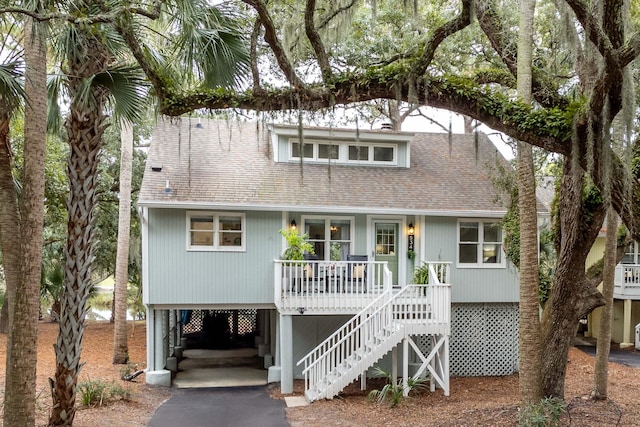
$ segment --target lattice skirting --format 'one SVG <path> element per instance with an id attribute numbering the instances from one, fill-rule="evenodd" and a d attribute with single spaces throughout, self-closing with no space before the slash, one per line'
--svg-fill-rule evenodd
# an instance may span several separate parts
<path id="1" fill-rule="evenodd" d="M 243 343 L 253 344 L 253 338 L 257 333 L 257 310 L 253 309 L 242 309 L 238 310 L 187 310 L 181 318 L 182 322 L 182 332 L 185 336 L 197 338 L 199 342 L 197 345 L 213 348 L 223 348 Z"/>
<path id="2" fill-rule="evenodd" d="M 450 375 L 455 376 L 499 376 L 512 374 L 518 371 L 518 324 L 519 316 L 517 303 L 489 303 L 485 304 L 452 304 L 451 319 L 450 356 Z M 431 344 L 431 338 L 427 336 L 416 337 L 423 352 L 429 352 Z"/>

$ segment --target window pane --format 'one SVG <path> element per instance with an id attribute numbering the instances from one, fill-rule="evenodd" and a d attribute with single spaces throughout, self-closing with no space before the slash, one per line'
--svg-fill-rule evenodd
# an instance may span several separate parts
<path id="1" fill-rule="evenodd" d="M 325 220 L 305 220 L 305 233 L 308 234 L 311 240 L 320 240 L 324 241 L 325 237 Z"/>
<path id="2" fill-rule="evenodd" d="M 395 240 L 395 225 L 391 224 L 378 224 L 376 227 L 376 255 L 393 255 L 396 253 Z"/>
<path id="3" fill-rule="evenodd" d="M 206 230 L 213 231 L 214 227 L 213 226 L 213 217 L 192 217 L 190 221 L 192 230 Z"/>
<path id="4" fill-rule="evenodd" d="M 368 161 L 369 157 L 369 146 L 357 146 L 349 145 L 349 160 L 356 161 Z"/>
<path id="5" fill-rule="evenodd" d="M 219 236 L 219 246 L 242 246 L 242 233 L 236 232 L 221 232 Z"/>
<path id="6" fill-rule="evenodd" d="M 213 232 L 201 232 L 191 231 L 191 246 L 213 246 Z"/>
<path id="7" fill-rule="evenodd" d="M 304 144 L 303 148 L 304 152 L 304 157 L 307 158 L 313 158 L 313 144 L 309 143 L 308 144 Z M 299 143 L 292 143 L 292 157 L 295 157 L 299 158 L 300 156 L 300 152 L 301 144 Z"/>
<path id="8" fill-rule="evenodd" d="M 330 236 L 331 240 L 350 240 L 350 221 L 346 220 L 331 220 L 330 229 Z"/>
<path id="9" fill-rule="evenodd" d="M 391 147 L 374 147 L 374 161 L 387 162 L 393 162 L 394 149 Z"/>
<path id="10" fill-rule="evenodd" d="M 338 157 L 338 146 L 336 145 L 322 144 L 318 144 L 318 158 L 321 159 L 337 159 Z"/>
<path id="11" fill-rule="evenodd" d="M 462 263 L 474 263 L 474 264 L 478 262 L 477 253 L 477 246 L 479 245 L 473 244 L 459 244 L 459 262 Z"/>
<path id="12" fill-rule="evenodd" d="M 621 263 L 626 264 L 634 264 L 636 263 L 635 256 L 635 242 L 631 242 L 627 248 L 625 252 L 625 254 L 622 260 L 621 259 Z"/>
<path id="13" fill-rule="evenodd" d="M 220 230 L 242 230 L 242 226 L 241 219 L 240 217 L 220 217 L 219 220 L 219 224 Z"/>
<path id="14" fill-rule="evenodd" d="M 501 233 L 502 235 L 502 228 L 500 223 L 484 223 L 484 242 L 501 242 L 502 240 Z"/>
<path id="15" fill-rule="evenodd" d="M 190 234 L 190 244 L 193 246 L 213 246 L 213 233 L 214 228 L 213 221 L 213 217 L 192 217 L 190 220 L 190 225 L 191 229 Z"/>
<path id="16" fill-rule="evenodd" d="M 492 264 L 501 263 L 501 244 L 483 244 L 483 263 Z"/>
<path id="17" fill-rule="evenodd" d="M 460 225 L 460 242 L 478 242 L 478 236 L 479 238 L 478 229 L 478 222 L 461 222 Z"/>

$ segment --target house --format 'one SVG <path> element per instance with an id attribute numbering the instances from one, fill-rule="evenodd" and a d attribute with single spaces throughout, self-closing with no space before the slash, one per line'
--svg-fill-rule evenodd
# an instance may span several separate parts
<path id="1" fill-rule="evenodd" d="M 256 345 L 269 368 L 269 381 L 280 381 L 283 393 L 292 392 L 293 378 L 306 378 L 309 399 L 332 396 L 376 363 L 402 365 L 405 379 L 408 365 L 416 375 L 426 373 L 448 394 L 448 375 L 506 375 L 517 371 L 518 278 L 516 269 L 504 258 L 501 219 L 506 210 L 499 204 L 491 181 L 492 165 L 507 163 L 485 135 L 457 135 L 303 127 L 252 122 L 185 119 L 161 120 L 154 130 L 138 204 L 142 220 L 144 304 L 147 308 L 148 345 L 147 380 L 162 382 L 186 334 L 200 333 L 202 340 L 194 345 Z M 294 227 L 307 234 L 316 254 L 302 261 L 280 260 L 287 245 L 279 231 Z M 429 286 L 411 286 L 414 268 L 429 265 Z"/>
<path id="2" fill-rule="evenodd" d="M 637 333 L 640 329 L 640 244 L 634 241 L 630 243 L 620 263 L 616 266 L 614 284 L 613 318 L 611 328 L 611 337 L 613 342 L 619 343 L 622 348 L 636 346 L 640 351 L 640 337 Z M 584 336 L 598 338 L 601 314 L 602 308 L 595 308 L 587 317 Z M 603 229 L 591 249 L 587 259 L 587 266 L 592 265 L 602 258 L 605 246 L 606 229 Z"/>

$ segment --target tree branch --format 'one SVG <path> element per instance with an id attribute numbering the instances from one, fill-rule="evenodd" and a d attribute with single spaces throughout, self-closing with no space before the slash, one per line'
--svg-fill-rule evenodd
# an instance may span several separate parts
<path id="1" fill-rule="evenodd" d="M 253 84 L 253 90 L 258 92 L 262 90 L 261 85 L 260 77 L 257 60 L 257 49 L 258 39 L 260 34 L 260 30 L 262 26 L 260 18 L 258 17 L 255 22 L 254 25 L 250 40 L 250 66 L 252 74 Z"/>
<path id="2" fill-rule="evenodd" d="M 473 2 L 472 0 L 462 0 L 462 9 L 456 17 L 444 24 L 435 30 L 431 38 L 424 47 L 421 55 L 415 63 L 412 71 L 414 75 L 419 76 L 423 75 L 432 61 L 438 47 L 446 38 L 455 33 L 460 31 L 470 25 L 471 21 Z"/>
<path id="3" fill-rule="evenodd" d="M 615 55 L 615 50 L 610 39 L 604 32 L 595 16 L 589 12 L 587 4 L 582 0 L 566 0 L 567 5 L 573 10 L 578 20 L 587 34 L 587 36 L 596 47 L 605 60 L 610 65 L 617 64 L 617 55 Z"/>
<path id="4" fill-rule="evenodd" d="M 327 81 L 331 76 L 332 73 L 327 53 L 320 37 L 315 27 L 314 20 L 316 0 L 307 0 L 306 5 L 304 18 L 306 34 L 315 53 L 322 75 L 323 81 Z"/>
<path id="5" fill-rule="evenodd" d="M 513 33 L 512 37 L 505 36 L 509 33 L 501 26 L 502 17 L 498 15 L 491 0 L 481 0 L 476 2 L 476 16 L 481 29 L 488 38 L 492 46 L 504 63 L 513 78 L 517 78 L 517 57 L 515 47 L 509 46 L 509 40 L 516 40 L 517 36 Z M 535 67 L 532 67 L 532 96 L 538 103 L 545 107 L 550 107 L 557 106 L 564 109 L 568 104 L 566 100 L 562 96 L 558 95 L 556 86 L 551 79 L 548 78 L 543 71 Z"/>
<path id="6" fill-rule="evenodd" d="M 640 55 L 640 32 L 636 32 L 627 42 L 626 45 L 621 48 L 618 53 L 620 60 L 620 66 L 624 67 L 628 65 L 635 59 Z"/>
<path id="7" fill-rule="evenodd" d="M 301 88 L 305 85 L 297 75 L 292 65 L 288 59 L 284 50 L 277 36 L 275 26 L 267 9 L 265 3 L 261 0 L 243 0 L 243 2 L 253 7 L 258 14 L 265 30 L 265 40 L 271 48 L 274 54 L 280 68 L 291 85 L 295 88 Z"/>

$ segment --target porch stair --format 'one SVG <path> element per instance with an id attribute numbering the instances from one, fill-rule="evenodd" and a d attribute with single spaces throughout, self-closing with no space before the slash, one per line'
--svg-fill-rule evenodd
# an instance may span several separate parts
<path id="1" fill-rule="evenodd" d="M 429 334 L 445 336 L 448 344 L 449 326 L 449 306 L 448 292 L 442 292 L 443 288 L 432 285 L 410 285 L 395 293 L 389 291 L 385 292 L 297 363 L 304 364 L 303 373 L 305 377 L 305 396 L 310 402 L 324 398 L 331 399 L 366 371 L 401 342 L 411 336 Z M 426 370 L 428 364 L 432 364 L 441 353 L 442 344 L 427 358 L 422 357 Z M 446 392 L 448 395 L 448 350 L 446 354 Z M 440 379 L 444 376 L 441 371 L 436 377 Z M 445 311 L 441 317 L 435 314 Z M 438 360 L 438 365 L 443 366 L 442 361 Z M 429 367 L 429 372 L 434 373 L 433 368 Z M 444 294 L 445 298 L 438 298 Z"/>

